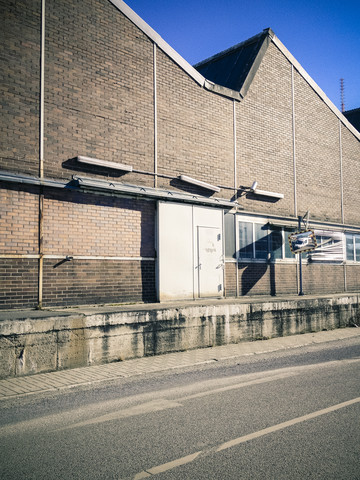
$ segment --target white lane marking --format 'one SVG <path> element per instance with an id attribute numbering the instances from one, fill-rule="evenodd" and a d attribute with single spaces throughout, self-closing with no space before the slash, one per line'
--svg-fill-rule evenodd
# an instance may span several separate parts
<path id="1" fill-rule="evenodd" d="M 143 478 L 147 478 L 156 474 L 165 472 L 182 465 L 190 463 L 200 456 L 202 457 L 225 450 L 249 441 L 275 432 L 292 426 L 318 417 L 355 404 L 360 402 L 360 396 L 351 400 L 337 404 L 321 410 L 316 411 L 306 415 L 266 428 L 221 444 L 214 448 L 207 450 L 199 451 L 164 464 L 147 469 L 131 477 L 134 480 L 139 480 Z"/>
<path id="2" fill-rule="evenodd" d="M 107 414 L 67 426 L 57 429 L 57 431 L 81 427 L 118 419 L 161 411 L 167 409 L 181 407 L 182 405 L 176 401 L 173 401 L 165 399 L 160 399 L 152 401 L 133 406 L 126 409 L 120 410 Z"/>
<path id="3" fill-rule="evenodd" d="M 255 385 L 273 381 L 295 375 L 289 372 L 274 375 L 232 385 L 222 387 L 182 397 L 174 400 L 160 399 L 155 400 L 124 409 L 76 423 L 56 429 L 56 431 L 60 431 L 70 429 L 87 426 L 128 417 L 152 413 L 172 408 L 180 407 L 184 406 L 181 402 L 191 399 L 201 398 L 205 396 L 216 394 L 253 385 Z"/>
<path id="4" fill-rule="evenodd" d="M 188 400 L 202 398 L 210 395 L 214 395 L 229 391 L 279 380 L 298 375 L 311 368 L 314 368 L 314 365 L 306 365 L 304 366 L 294 367 L 266 372 L 266 376 L 221 387 L 211 389 L 204 391 L 186 395 L 172 400 L 161 398 L 123 409 L 119 409 L 111 413 L 91 418 L 91 419 L 71 424 L 67 426 L 60 427 L 57 431 L 87 426 L 134 416 L 153 413 L 172 408 L 182 407 L 184 402 Z M 358 362 L 360 359 L 350 359 L 352 360 L 335 361 L 327 362 L 325 366 L 333 366 L 344 362 L 349 363 Z"/>
<path id="5" fill-rule="evenodd" d="M 191 399 L 201 398 L 205 396 L 216 394 L 232 390 L 254 385 L 265 383 L 297 375 L 299 373 L 289 372 L 283 372 L 285 373 L 280 373 L 276 375 L 271 375 L 253 380 L 226 386 L 214 389 L 185 396 L 177 399 L 180 402 Z"/>

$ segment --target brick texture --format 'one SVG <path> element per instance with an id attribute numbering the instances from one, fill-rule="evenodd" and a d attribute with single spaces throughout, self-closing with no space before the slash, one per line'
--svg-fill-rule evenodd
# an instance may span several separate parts
<path id="1" fill-rule="evenodd" d="M 357 292 L 359 291 L 360 279 L 360 265 L 347 265 L 346 268 L 346 277 L 347 291 L 350 292 Z"/>
<path id="2" fill-rule="evenodd" d="M 297 192 L 298 215 L 310 210 L 311 218 L 342 224 L 341 187 L 341 155 L 344 191 L 343 210 L 346 223 L 359 226 L 360 142 L 343 124 L 339 129 L 339 120 L 294 68 L 293 86 L 291 64 L 274 44 L 270 44 L 245 98 L 235 105 L 236 118 L 237 176 L 234 184 L 233 100 L 206 91 L 157 47 L 156 54 L 158 187 L 210 196 L 211 192 L 177 180 L 181 173 L 224 188 L 216 196 L 232 200 L 235 186 L 250 186 L 255 179 L 261 189 L 285 194 L 285 198 L 278 201 L 250 195 L 241 196 L 239 201 L 248 213 L 291 216 L 295 214 L 294 190 L 292 85 L 294 89 Z M 154 54 L 152 41 L 107 0 L 46 0 L 46 17 L 44 125 L 44 176 L 69 181 L 73 174 L 147 186 L 154 186 L 155 151 Z M 154 261 L 140 261 L 137 257 L 155 257 L 155 202 L 44 188 L 44 253 L 61 259 L 45 260 L 44 305 L 62 305 L 82 303 L 141 301 L 155 298 Z M 2 53 L 0 124 L 0 169 L 24 174 L 39 175 L 40 32 L 41 0 L 0 0 L 0 15 L 4 37 Z M 0 255 L 26 255 L 39 253 L 39 191 L 34 187 L 1 185 L 0 194 Z M 296 264 L 227 263 L 225 270 L 227 295 L 236 295 L 236 272 L 240 295 L 297 293 Z M 2 305 L 34 305 L 37 293 L 37 259 L 8 259 L 3 262 Z M 304 264 L 304 291 L 311 293 L 341 292 L 345 289 L 344 266 Z M 141 172 L 124 173 L 78 164 L 74 159 L 78 154 L 126 164 Z M 348 290 L 355 291 L 360 288 L 359 265 L 348 265 L 346 278 Z M 60 261 L 66 255 L 95 257 L 91 260 Z M 99 260 L 98 256 L 125 257 L 133 260 Z"/>
<path id="3" fill-rule="evenodd" d="M 37 175 L 39 171 L 39 119 L 40 71 L 40 0 L 18 1 L 0 0 L 0 17 L 2 37 L 0 80 L 0 92 L 1 96 L 0 111 L 0 169 Z"/>
<path id="4" fill-rule="evenodd" d="M 282 214 L 293 214 L 294 210 L 293 192 L 294 188 L 293 167 L 292 112 L 291 81 L 291 66 L 275 46 L 270 45 L 256 74 L 245 98 L 237 107 L 237 185 L 250 186 L 257 179 L 259 189 L 275 192 L 283 193 L 286 198 L 277 202 L 270 202 L 262 197 L 246 196 L 241 197 L 240 201 L 246 210 Z"/>
<path id="5" fill-rule="evenodd" d="M 0 309 L 21 308 L 33 308 L 37 305 L 38 287 L 38 259 L 28 259 L 0 258 Z"/>
<path id="6" fill-rule="evenodd" d="M 360 185 L 360 142 L 355 138 L 351 132 L 344 127 L 342 127 L 341 132 L 342 142 L 343 172 L 344 194 L 344 211 L 345 223 L 356 225 L 359 225 Z"/>
<path id="7" fill-rule="evenodd" d="M 16 185 L 11 186 L 3 184 L 0 187 L 0 254 L 38 254 L 38 228 L 39 206 L 38 189 L 35 187 L 23 187 L 20 191 Z"/>
<path id="8" fill-rule="evenodd" d="M 295 104 L 296 126 L 296 150 L 298 206 L 299 214 L 304 214 L 307 210 L 311 211 L 312 218 L 328 221 L 341 222 L 340 156 L 339 135 L 339 128 L 338 119 L 320 99 L 299 74 L 295 74 Z"/>
<path id="9" fill-rule="evenodd" d="M 74 260 L 60 264 L 54 260 L 46 259 L 44 263 L 44 291 L 43 298 L 44 306 L 84 304 L 142 302 L 155 301 L 155 276 L 154 261 L 124 261 Z"/>
<path id="10" fill-rule="evenodd" d="M 155 213 L 155 206 L 154 202 L 105 196 L 98 196 L 73 192 L 54 191 L 46 193 L 44 201 L 44 253 L 54 255 L 90 255 L 99 256 L 142 257 L 154 257 Z"/>
<path id="11" fill-rule="evenodd" d="M 200 88 L 197 83 L 180 69 L 165 55 L 161 51 L 157 53 L 158 107 L 158 172 L 176 178 L 181 173 L 215 185 L 234 187 L 233 121 L 233 104 L 231 100 L 212 94 Z M 199 192 L 199 187 L 195 188 L 176 180 L 171 181 L 159 178 L 159 186 L 169 187 L 192 192 Z M 223 196 L 228 198 L 234 193 L 227 190 L 223 190 L 215 196 Z M 205 195 L 210 192 L 200 191 Z"/>
<path id="12" fill-rule="evenodd" d="M 297 292 L 296 264 L 258 263 L 239 263 L 239 274 L 239 295 L 266 295 L 289 294 L 296 294 Z"/>
<path id="13" fill-rule="evenodd" d="M 67 168 L 67 162 L 78 154 L 131 165 L 138 170 L 154 171 L 153 47 L 148 38 L 107 1 L 87 0 L 76 2 L 69 0 L 49 0 L 47 4 L 45 108 L 46 112 L 45 175 L 69 178 L 72 168 Z M 109 172 L 98 169 L 91 169 L 84 174 L 95 176 L 106 176 Z M 152 184 L 153 180 L 148 176 L 141 177 L 137 176 L 136 183 Z M 129 173 L 126 177 L 127 182 L 134 183 L 135 178 Z"/>
<path id="14" fill-rule="evenodd" d="M 226 262 L 225 265 L 225 296 L 228 297 L 235 297 L 237 293 L 236 284 L 236 272 L 237 264 L 233 262 Z"/>
<path id="15" fill-rule="evenodd" d="M 344 268 L 342 265 L 320 264 L 305 264 L 303 267 L 303 288 L 304 292 L 309 294 L 316 293 L 322 294 L 331 293 L 339 293 L 344 292 L 345 288 L 344 275 Z"/>

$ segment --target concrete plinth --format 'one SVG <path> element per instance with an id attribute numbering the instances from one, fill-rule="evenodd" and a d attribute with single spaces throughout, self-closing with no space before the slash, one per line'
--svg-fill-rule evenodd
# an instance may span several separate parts
<path id="1" fill-rule="evenodd" d="M 182 303 L 102 307 L 80 307 L 75 309 L 35 312 L 7 311 L 0 312 L 0 378 L 4 378 L 112 362 L 198 348 L 222 345 L 339 328 L 360 323 L 359 294 L 325 297 L 259 298 L 232 300 L 211 300 Z"/>

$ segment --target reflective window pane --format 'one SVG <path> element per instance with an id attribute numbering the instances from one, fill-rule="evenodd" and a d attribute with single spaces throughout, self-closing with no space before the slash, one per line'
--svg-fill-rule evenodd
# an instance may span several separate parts
<path id="1" fill-rule="evenodd" d="M 285 253 L 285 258 L 291 258 L 291 259 L 295 258 L 295 255 L 291 252 L 290 245 L 288 238 L 288 236 L 295 230 L 289 229 L 285 229 L 284 234 Z"/>
<path id="2" fill-rule="evenodd" d="M 262 225 L 258 224 L 255 224 L 255 258 L 260 259 L 266 259 L 268 254 L 268 231 L 267 226 Z"/>
<path id="3" fill-rule="evenodd" d="M 349 261 L 354 261 L 354 242 L 353 235 L 347 234 L 346 237 L 346 259 Z"/>
<path id="4" fill-rule="evenodd" d="M 360 237 L 359 235 L 355 235 L 355 256 L 357 257 L 354 259 L 358 262 L 360 262 Z"/>
<path id="5" fill-rule="evenodd" d="M 239 222 L 239 248 L 240 246 L 239 255 L 240 258 L 253 258 L 253 237 L 252 239 L 253 231 L 253 224 L 249 222 Z"/>
<path id="6" fill-rule="evenodd" d="M 277 229 L 273 229 L 271 230 L 269 240 L 270 238 L 270 247 L 271 259 L 282 259 L 282 253 L 283 237 L 282 230 L 283 229 L 279 228 Z"/>

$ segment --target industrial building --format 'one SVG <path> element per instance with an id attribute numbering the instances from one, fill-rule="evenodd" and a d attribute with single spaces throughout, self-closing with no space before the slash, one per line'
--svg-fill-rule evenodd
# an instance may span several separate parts
<path id="1" fill-rule="evenodd" d="M 303 290 L 317 295 L 360 291 L 360 134 L 305 71 L 270 28 L 192 67 L 122 0 L 58 0 L 0 1 L 1 15 L 4 21 L 1 80 L 0 169 L 0 308 L 36 308 L 74 305 L 164 301 L 188 299 L 296 294 L 300 292 L 299 258 Z M 317 249 L 295 255 L 290 248 L 287 236 L 297 230 L 301 227 L 315 231 Z"/>

